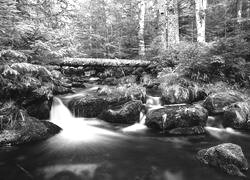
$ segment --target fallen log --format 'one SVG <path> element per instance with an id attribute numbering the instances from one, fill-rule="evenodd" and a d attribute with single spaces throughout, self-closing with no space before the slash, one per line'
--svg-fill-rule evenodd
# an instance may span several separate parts
<path id="1" fill-rule="evenodd" d="M 119 59 L 107 59 L 89 58 L 64 58 L 63 60 L 59 62 L 59 65 L 62 66 L 71 66 L 75 67 L 82 66 L 100 66 L 119 67 L 128 66 L 131 67 L 146 67 L 150 65 L 151 63 L 150 61 L 142 60 L 137 60 Z"/>

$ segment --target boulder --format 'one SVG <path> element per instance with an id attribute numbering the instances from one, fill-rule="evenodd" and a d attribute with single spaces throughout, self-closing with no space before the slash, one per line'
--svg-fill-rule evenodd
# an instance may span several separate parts
<path id="1" fill-rule="evenodd" d="M 40 140 L 45 139 L 59 132 L 61 129 L 57 126 L 50 122 L 46 121 L 41 121 L 35 118 L 28 115 L 25 111 L 26 110 L 21 109 L 17 106 L 16 106 L 14 102 L 7 102 L 2 105 L 0 109 L 1 119 L 2 124 L 0 134 L 0 144 L 19 144 Z"/>
<path id="2" fill-rule="evenodd" d="M 121 86 L 113 87 L 105 86 L 102 88 L 98 90 L 98 96 L 102 97 L 110 106 L 114 106 L 123 104 L 129 101 L 130 100 L 143 100 L 146 94 L 146 88 L 138 85 L 123 85 Z"/>
<path id="3" fill-rule="evenodd" d="M 166 86 L 163 89 L 161 85 L 162 93 L 162 98 L 164 103 L 167 104 L 172 104 L 187 103 L 191 103 L 205 99 L 206 95 L 205 91 L 199 88 L 197 87 L 199 86 L 191 86 L 185 87 L 177 84 L 177 85 Z"/>
<path id="4" fill-rule="evenodd" d="M 154 109 L 147 112 L 146 117 L 146 124 L 149 128 L 161 130 L 168 131 L 173 130 L 171 134 L 177 133 L 178 130 L 179 135 L 182 131 L 184 134 L 190 134 L 190 132 L 184 132 L 185 131 L 195 130 L 194 131 L 194 133 L 199 133 L 204 131 L 200 130 L 202 131 L 197 131 L 195 128 L 191 129 L 175 129 L 177 128 L 187 128 L 199 126 L 204 127 L 206 124 L 208 114 L 206 109 L 199 105 L 192 105 L 194 106 L 186 105 L 177 105 L 173 106 L 166 106 L 162 108 L 158 109 Z"/>
<path id="5" fill-rule="evenodd" d="M 246 129 L 249 123 L 247 122 L 250 121 L 250 104 L 247 102 L 237 102 L 225 107 L 223 110 L 224 110 L 223 125 L 225 127 L 230 127 L 240 129 Z"/>
<path id="6" fill-rule="evenodd" d="M 52 103 L 52 98 L 49 98 L 51 99 L 41 101 L 39 102 L 34 102 L 34 104 L 30 104 L 30 105 L 26 107 L 27 113 L 31 116 L 35 117 L 41 120 L 48 120 L 50 116 L 50 112 Z"/>
<path id="7" fill-rule="evenodd" d="M 242 171 L 246 171 L 248 168 L 248 163 L 242 151 L 241 147 L 235 144 L 229 143 L 225 143 L 207 149 L 203 149 L 198 152 L 197 157 L 202 163 L 208 165 L 216 167 L 227 173 L 231 175 L 240 176 L 245 176 L 242 172 Z"/>
<path id="8" fill-rule="evenodd" d="M 0 79 L 0 100 L 5 101 L 11 99 L 15 100 L 19 105 L 27 109 L 28 114 L 35 117 L 39 119 L 48 119 L 49 117 L 53 95 L 62 94 L 71 92 L 71 86 L 67 84 L 67 79 L 65 79 L 59 71 L 52 70 L 53 74 L 44 67 L 40 65 L 36 65 L 27 63 L 15 63 L 10 66 L 6 66 L 1 70 Z"/>
<path id="9" fill-rule="evenodd" d="M 91 95 L 83 95 L 85 96 L 80 96 L 73 98 L 69 101 L 68 106 L 72 113 L 77 117 L 87 117 L 91 118 L 92 117 L 96 117 L 101 113 L 107 108 L 108 108 L 108 103 L 102 98 L 97 96 Z"/>
<path id="10" fill-rule="evenodd" d="M 124 104 L 120 109 L 116 110 L 109 109 L 109 110 L 103 112 L 99 117 L 104 120 L 108 122 L 117 123 L 122 123 L 129 124 L 134 123 L 139 121 L 140 116 L 140 112 L 142 108 L 142 101 L 136 100 L 132 100 L 134 101 L 130 101 Z"/>
<path id="11" fill-rule="evenodd" d="M 53 98 L 53 84 L 49 83 L 48 83 L 30 92 L 31 93 L 27 95 L 25 99 L 23 99 L 20 103 L 27 111 L 29 115 L 35 117 L 39 119 L 49 119 L 49 116 Z"/>
<path id="12" fill-rule="evenodd" d="M 224 112 L 223 108 L 227 106 L 237 102 L 244 101 L 243 95 L 241 93 L 233 91 L 229 91 L 227 92 L 221 92 L 212 94 L 207 97 L 204 102 L 203 105 L 208 111 L 210 115 L 219 114 Z"/>
<path id="13" fill-rule="evenodd" d="M 52 101 L 54 84 L 46 82 L 42 82 L 38 79 L 32 76 L 27 74 L 23 75 L 21 75 L 14 78 L 9 77 L 3 78 L 0 84 L 1 88 L 0 93 L 0 98 L 4 101 L 11 99 L 16 100 L 17 103 L 25 108 L 29 108 L 28 113 L 33 116 L 34 116 L 40 119 L 47 119 L 49 116 L 50 106 Z"/>
<path id="14" fill-rule="evenodd" d="M 48 121 L 41 121 L 34 118 L 28 117 L 30 118 L 21 123 L 21 127 L 19 129 L 15 130 L 5 130 L 1 131 L 0 136 L 0 145 L 10 144 L 13 145 L 21 144 L 26 143 L 43 140 L 48 138 L 60 132 L 61 128 L 54 124 Z"/>

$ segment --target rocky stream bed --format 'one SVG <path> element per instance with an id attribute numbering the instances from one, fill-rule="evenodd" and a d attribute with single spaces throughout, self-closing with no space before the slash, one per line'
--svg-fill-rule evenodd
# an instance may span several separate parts
<path id="1" fill-rule="evenodd" d="M 173 180 L 210 179 L 233 179 L 237 177 L 250 178 L 247 161 L 250 157 L 249 147 L 250 115 L 250 104 L 245 95 L 235 91 L 228 91 L 211 93 L 185 78 L 174 73 L 157 76 L 157 67 L 150 65 L 142 67 L 105 68 L 45 66 L 22 63 L 17 63 L 0 67 L 1 90 L 0 95 L 0 115 L 1 125 L 0 142 L 1 146 L 0 171 L 4 179 L 15 179 L 18 175 L 24 179 L 59 179 L 65 177 L 69 179 L 112 179 L 117 180 L 124 179 L 168 179 Z M 140 124 L 140 128 L 125 132 L 123 128 L 129 127 L 134 124 Z M 58 123 L 52 123 L 51 111 L 59 115 Z M 71 124 L 75 124 L 67 136 L 63 136 Z M 60 119 L 67 121 L 66 126 L 61 125 Z M 90 134 L 94 136 L 87 141 L 83 140 Z M 75 134 L 77 141 L 68 137 Z M 51 109 L 61 107 L 56 111 Z M 9 169 L 13 173 L 6 173 Z"/>

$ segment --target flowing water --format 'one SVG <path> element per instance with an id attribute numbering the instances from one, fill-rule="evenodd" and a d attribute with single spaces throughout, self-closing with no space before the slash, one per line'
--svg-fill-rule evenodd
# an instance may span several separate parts
<path id="1" fill-rule="evenodd" d="M 75 118 L 59 98 L 55 98 L 51 112 L 51 121 L 64 129 L 60 133 L 46 140 L 41 142 L 12 147 L 5 146 L 0 148 L 0 180 L 23 180 L 27 179 L 44 180 L 202 180 L 228 180 L 241 179 L 230 176 L 214 168 L 211 168 L 200 164 L 195 157 L 198 150 L 216 145 L 225 142 L 230 142 L 235 143 L 241 146 L 249 162 L 250 162 L 250 139 L 248 135 L 229 129 L 225 129 L 213 127 L 206 127 L 207 135 L 199 136 L 192 136 L 166 137 L 163 133 L 151 131 L 144 126 L 145 118 L 145 113 L 142 112 L 140 116 L 140 123 L 126 127 L 123 125 L 110 124 L 94 118 Z M 158 97 L 149 97 L 146 103 L 151 108 L 162 108 Z M 75 96 L 84 95 L 84 91 L 77 94 L 65 97 L 63 99 L 69 99 Z M 247 176 L 250 180 L 250 174 L 248 171 Z"/>

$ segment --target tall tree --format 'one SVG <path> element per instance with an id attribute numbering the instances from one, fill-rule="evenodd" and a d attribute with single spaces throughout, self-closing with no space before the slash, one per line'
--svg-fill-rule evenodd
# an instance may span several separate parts
<path id="1" fill-rule="evenodd" d="M 196 19 L 197 35 L 197 42 L 204 43 L 206 42 L 206 36 L 205 38 L 206 28 L 206 14 L 207 0 L 195 0 L 195 9 Z"/>
<path id="2" fill-rule="evenodd" d="M 247 2 L 247 17 L 249 21 L 250 19 L 249 20 L 250 17 L 250 0 L 246 0 Z"/>
<path id="3" fill-rule="evenodd" d="M 178 1 L 176 0 L 167 0 L 166 16 L 167 18 L 167 40 L 168 46 L 172 44 L 180 43 L 179 42 L 179 26 L 178 5 Z"/>
<path id="4" fill-rule="evenodd" d="M 237 0 L 237 21 L 240 25 L 242 22 L 242 0 Z"/>
<path id="5" fill-rule="evenodd" d="M 166 0 L 157 0 L 158 12 L 157 18 L 158 20 L 158 35 L 159 39 L 160 51 L 165 51 L 167 47 L 166 36 Z"/>
<path id="6" fill-rule="evenodd" d="M 144 32 L 145 20 L 146 4 L 145 0 L 140 0 L 139 5 L 140 12 L 139 15 L 139 30 L 138 34 L 139 44 L 139 56 L 144 57 L 145 55 L 145 49 Z"/>

